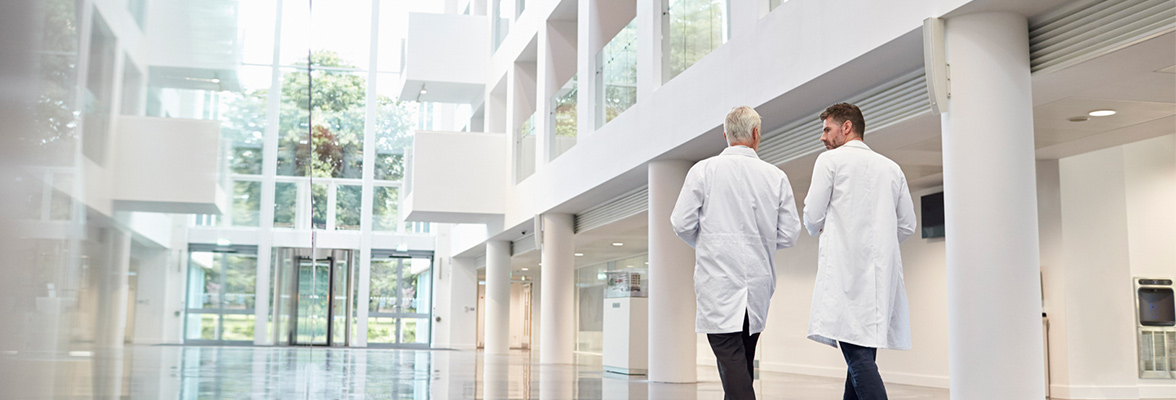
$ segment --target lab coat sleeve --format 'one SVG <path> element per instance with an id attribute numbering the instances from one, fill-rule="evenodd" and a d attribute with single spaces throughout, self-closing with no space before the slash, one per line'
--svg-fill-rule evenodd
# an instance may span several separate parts
<path id="1" fill-rule="evenodd" d="M 800 223 L 796 209 L 794 195 L 789 180 L 785 174 L 782 179 L 781 196 L 781 202 L 778 206 L 778 212 L 776 249 L 784 249 L 794 246 L 800 229 Z"/>
<path id="2" fill-rule="evenodd" d="M 676 235 L 692 247 L 695 247 L 699 234 L 699 227 L 700 215 L 705 195 L 704 181 L 699 164 L 689 170 L 684 184 L 671 215 L 670 221 Z"/>
<path id="3" fill-rule="evenodd" d="M 813 174 L 809 191 L 804 202 L 804 223 L 811 237 L 815 236 L 823 229 L 833 190 L 833 171 L 825 156 L 830 153 L 825 152 L 818 156 L 814 166 Z"/>
<path id="4" fill-rule="evenodd" d="M 916 219 L 910 192 L 904 175 L 901 179 L 901 186 L 898 193 L 898 200 L 896 203 L 897 225 L 897 237 L 899 242 L 903 241 L 913 234 L 916 227 Z"/>

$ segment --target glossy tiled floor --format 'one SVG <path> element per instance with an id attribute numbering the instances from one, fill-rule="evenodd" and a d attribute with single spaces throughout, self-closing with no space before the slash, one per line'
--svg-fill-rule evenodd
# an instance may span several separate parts
<path id="1" fill-rule="evenodd" d="M 599 356 L 579 356 L 576 365 L 537 365 L 528 352 L 518 351 L 505 356 L 485 356 L 481 352 L 433 350 L 429 351 L 362 349 L 212 347 L 182 346 L 137 346 L 128 348 L 121 357 L 92 356 L 82 376 L 58 383 L 80 387 L 57 387 L 50 398 L 204 399 L 601 399 L 723 399 L 715 368 L 699 367 L 699 384 L 659 384 L 601 371 Z M 763 372 L 756 389 L 762 399 L 841 399 L 842 380 L 768 372 Z M 890 399 L 948 399 L 947 391 L 888 384 Z"/>

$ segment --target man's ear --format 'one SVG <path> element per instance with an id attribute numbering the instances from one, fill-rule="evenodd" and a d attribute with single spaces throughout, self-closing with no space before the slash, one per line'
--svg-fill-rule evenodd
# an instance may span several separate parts
<path id="1" fill-rule="evenodd" d="M 760 127 L 757 126 L 752 128 L 752 132 L 751 138 L 752 136 L 752 141 L 757 143 L 759 142 L 761 138 L 761 134 Z"/>
<path id="2" fill-rule="evenodd" d="M 726 132 L 725 131 L 723 132 L 724 140 L 729 144 L 730 142 Z"/>
<path id="3" fill-rule="evenodd" d="M 845 133 L 847 136 L 856 134 L 853 131 L 853 124 L 851 120 L 848 119 L 842 123 L 842 129 Z"/>

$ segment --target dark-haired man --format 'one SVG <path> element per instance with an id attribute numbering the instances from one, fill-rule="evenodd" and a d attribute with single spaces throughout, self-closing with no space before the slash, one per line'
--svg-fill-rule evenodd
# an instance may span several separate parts
<path id="1" fill-rule="evenodd" d="M 828 150 L 817 157 L 809 191 L 804 202 L 804 223 L 811 236 L 820 235 L 819 258 L 808 335 L 810 339 L 836 347 L 840 347 L 848 367 L 844 399 L 887 399 L 886 392 L 875 362 L 877 348 L 910 349 L 909 315 L 903 277 L 899 243 L 911 235 L 915 228 L 915 214 L 905 176 L 896 163 L 873 151 L 863 142 L 865 122 L 859 107 L 841 102 L 829 107 L 820 116 L 823 126 L 821 140 Z"/>

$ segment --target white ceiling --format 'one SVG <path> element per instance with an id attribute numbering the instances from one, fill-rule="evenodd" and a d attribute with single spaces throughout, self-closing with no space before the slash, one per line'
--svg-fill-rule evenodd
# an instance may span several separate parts
<path id="1" fill-rule="evenodd" d="M 1054 73 L 1033 75 L 1034 123 L 1038 159 L 1056 159 L 1163 135 L 1176 133 L 1176 75 L 1170 72 L 1176 62 L 1176 33 L 1168 33 Z M 866 141 L 872 148 L 892 158 L 901 165 L 912 188 L 918 190 L 942 185 L 942 165 L 940 117 L 929 113 L 877 131 L 867 133 Z M 577 267 L 645 253 L 647 232 L 645 213 L 633 218 L 577 235 L 576 247 L 586 255 L 577 259 Z M 785 163 L 780 166 L 789 176 L 795 189 L 808 187 L 815 154 Z M 1115 116 L 1092 118 L 1085 122 L 1069 122 L 1070 117 L 1083 115 L 1095 109 L 1115 109 Z M 532 258 L 520 256 L 519 263 L 538 264 L 538 252 Z M 624 241 L 624 248 L 610 248 L 613 241 Z M 813 141 L 818 140 L 820 132 L 813 132 Z"/>

